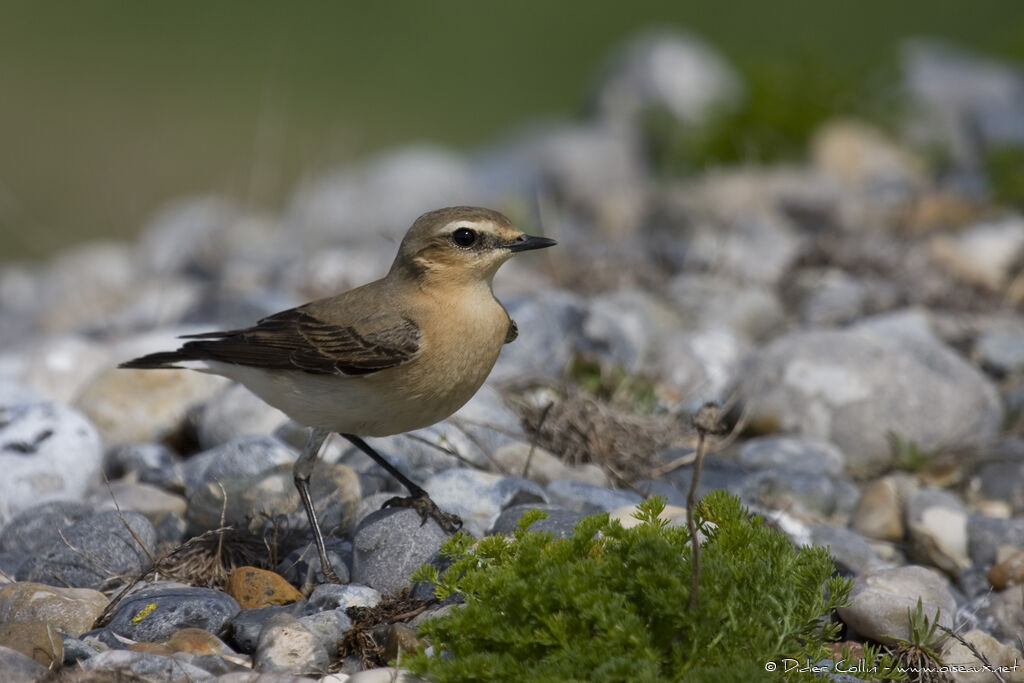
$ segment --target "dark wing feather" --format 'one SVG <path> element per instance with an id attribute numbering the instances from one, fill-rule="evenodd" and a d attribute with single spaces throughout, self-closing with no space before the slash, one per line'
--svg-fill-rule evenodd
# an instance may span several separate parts
<path id="1" fill-rule="evenodd" d="M 399 365 L 413 359 L 420 350 L 421 334 L 419 327 L 409 318 L 387 314 L 360 321 L 358 331 L 355 325 L 341 325 L 327 322 L 301 307 L 276 314 L 260 321 L 253 328 L 186 336 L 191 339 L 176 352 L 151 355 L 125 363 L 123 367 L 171 367 L 171 363 L 189 360 L 209 360 L 272 369 L 292 369 L 317 374 L 332 374 L 363 375 Z"/>

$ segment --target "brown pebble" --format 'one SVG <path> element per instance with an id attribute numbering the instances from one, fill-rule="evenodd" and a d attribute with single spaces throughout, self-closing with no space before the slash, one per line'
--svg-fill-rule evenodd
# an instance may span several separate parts
<path id="1" fill-rule="evenodd" d="M 1001 591 L 1010 586 L 1024 584 L 1024 550 L 1015 553 L 1006 559 L 993 565 L 988 573 L 988 580 L 994 589 Z"/>
<path id="2" fill-rule="evenodd" d="M 281 576 L 273 572 L 253 567 L 239 567 L 232 571 L 228 580 L 227 591 L 239 604 L 244 609 L 250 609 L 290 603 L 302 598 L 301 593 Z"/>
<path id="3" fill-rule="evenodd" d="M 25 654 L 41 664 L 51 669 L 56 669 L 62 664 L 64 656 L 63 642 L 59 633 L 46 623 L 39 621 L 25 621 L 5 624 L 0 624 L 0 645 Z"/>

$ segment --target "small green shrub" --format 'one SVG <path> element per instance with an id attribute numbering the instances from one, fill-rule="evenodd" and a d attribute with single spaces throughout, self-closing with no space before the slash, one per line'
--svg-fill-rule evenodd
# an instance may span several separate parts
<path id="1" fill-rule="evenodd" d="M 833 575 L 834 565 L 826 548 L 794 548 L 784 535 L 765 526 L 760 516 L 751 518 L 736 498 L 717 490 L 701 501 L 697 522 L 707 540 L 702 545 L 698 609 L 688 610 L 691 558 L 687 528 L 666 526 L 658 517 L 665 501 L 655 498 L 640 504 L 640 525 L 628 530 L 601 513 L 579 521 L 572 537 L 555 539 L 551 534 L 527 530 L 543 513 L 526 514 L 513 538 L 489 537 L 477 542 L 462 534 L 449 539 L 441 551 L 454 562 L 444 573 L 427 564 L 418 571 L 413 579 L 433 582 L 438 598 L 461 592 L 465 605 L 426 622 L 419 631 L 433 643 L 433 654 L 419 653 L 402 664 L 437 681 L 647 681 L 686 680 L 764 680 L 767 662 L 789 658 L 804 663 L 831 658 L 826 644 L 834 639 L 839 627 L 828 619 L 834 609 L 847 602 L 851 581 Z M 786 680 L 815 680 L 814 674 L 791 671 Z"/>

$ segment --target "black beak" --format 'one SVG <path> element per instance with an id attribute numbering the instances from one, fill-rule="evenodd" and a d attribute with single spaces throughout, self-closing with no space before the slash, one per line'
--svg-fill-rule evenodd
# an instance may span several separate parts
<path id="1" fill-rule="evenodd" d="M 548 238 L 523 234 L 510 243 L 506 245 L 511 252 L 518 252 L 546 248 L 558 244 L 555 240 Z"/>

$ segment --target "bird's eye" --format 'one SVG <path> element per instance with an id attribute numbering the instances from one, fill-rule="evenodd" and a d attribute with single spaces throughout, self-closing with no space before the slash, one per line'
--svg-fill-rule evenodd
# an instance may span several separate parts
<path id="1" fill-rule="evenodd" d="M 456 245 L 463 247 L 468 247 L 474 244 L 477 238 L 477 233 L 473 230 L 466 228 L 459 228 L 452 233 L 452 238 Z"/>

